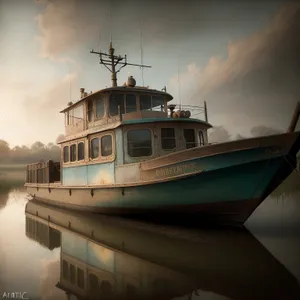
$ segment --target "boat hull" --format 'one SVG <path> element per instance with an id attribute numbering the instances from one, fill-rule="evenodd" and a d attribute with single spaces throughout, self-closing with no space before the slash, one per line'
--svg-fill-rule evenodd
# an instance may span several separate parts
<path id="1" fill-rule="evenodd" d="M 203 173 L 178 180 L 156 184 L 128 187 L 102 188 L 57 188 L 27 187 L 29 193 L 33 195 L 35 199 L 69 208 L 107 214 L 140 215 L 156 216 L 157 218 L 169 216 L 169 220 L 184 220 L 184 216 L 193 217 L 194 221 L 209 223 L 226 223 L 243 224 L 264 198 L 266 191 L 274 189 L 279 182 L 272 182 L 272 178 L 285 164 L 281 157 L 270 161 L 264 161 Z"/>
<path id="2" fill-rule="evenodd" d="M 147 220 L 154 222 L 173 224 L 196 225 L 218 225 L 241 226 L 244 224 L 251 214 L 259 205 L 262 201 L 262 199 L 252 199 L 236 201 L 228 201 L 220 203 L 209 203 L 190 205 L 185 205 L 166 207 L 161 206 L 154 208 L 141 208 L 131 207 L 127 208 L 121 207 L 109 207 L 89 206 L 65 203 L 56 200 L 52 200 L 36 197 L 34 199 L 43 203 L 74 210 L 88 212 L 111 215 L 125 216 L 131 218 Z"/>
<path id="3" fill-rule="evenodd" d="M 178 163 L 186 164 L 194 164 L 190 174 L 174 179 L 129 185 L 93 186 L 69 186 L 50 184 L 27 184 L 27 191 L 36 199 L 51 204 L 73 209 L 108 214 L 153 216 L 158 219 L 184 221 L 188 220 L 216 224 L 242 225 L 262 201 L 284 180 L 290 175 L 296 166 L 296 154 L 300 148 L 299 133 L 291 135 L 281 135 L 279 140 L 273 137 L 260 139 L 266 144 L 263 148 L 259 146 L 260 138 L 253 140 L 254 147 L 247 149 L 238 149 L 232 152 L 218 153 L 210 156 L 196 157 Z M 159 170 L 160 175 L 166 176 L 166 172 L 155 167 L 148 170 L 152 181 L 153 170 Z M 266 145 L 269 138 L 270 146 Z M 179 169 L 177 164 L 175 170 Z"/>

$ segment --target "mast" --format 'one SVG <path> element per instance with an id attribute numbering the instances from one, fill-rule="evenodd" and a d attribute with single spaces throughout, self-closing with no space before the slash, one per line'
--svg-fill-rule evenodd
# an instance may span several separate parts
<path id="1" fill-rule="evenodd" d="M 207 105 L 205 100 L 204 103 L 204 107 L 205 121 L 208 122 L 207 108 Z"/>
<path id="2" fill-rule="evenodd" d="M 127 55 L 123 56 L 125 57 L 115 55 L 115 50 L 112 45 L 112 41 L 111 40 L 109 47 L 109 54 L 101 52 L 97 52 L 93 50 L 90 51 L 90 53 L 99 55 L 100 59 L 100 64 L 102 64 L 112 73 L 111 77 L 112 83 L 112 87 L 116 87 L 117 85 L 117 74 L 121 69 L 127 65 L 141 67 L 151 68 L 151 66 L 139 64 L 135 64 L 129 63 L 127 61 Z M 118 70 L 116 70 L 116 68 L 119 64 L 120 66 Z"/>
<path id="3" fill-rule="evenodd" d="M 112 73 L 111 77 L 112 81 L 112 85 L 113 87 L 117 86 L 117 79 L 115 67 L 117 65 L 115 65 L 114 48 L 112 46 L 112 42 L 110 42 L 109 53 L 110 56 L 109 57 L 111 60 Z"/>

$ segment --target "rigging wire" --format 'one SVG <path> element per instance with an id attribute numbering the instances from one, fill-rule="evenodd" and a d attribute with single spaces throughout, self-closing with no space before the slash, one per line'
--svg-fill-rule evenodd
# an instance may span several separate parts
<path id="1" fill-rule="evenodd" d="M 180 91 L 180 82 L 179 67 L 179 57 L 178 60 L 177 65 L 177 69 L 178 75 L 177 73 L 178 77 L 177 75 L 178 83 L 178 90 L 179 106 L 180 111 L 182 106 Z"/>
<path id="2" fill-rule="evenodd" d="M 70 64 L 68 64 L 69 74 L 69 99 L 70 97 L 69 101 L 71 102 L 72 98 L 72 91 L 71 76 L 71 69 Z"/>
<path id="3" fill-rule="evenodd" d="M 141 59 L 141 64 L 142 66 L 143 64 L 143 27 L 142 20 L 141 20 L 140 24 L 141 30 L 140 43 L 141 51 L 140 49 Z M 144 69 L 141 65 L 141 71 L 142 82 L 142 86 L 144 86 Z"/>
<path id="4" fill-rule="evenodd" d="M 109 14 L 110 22 L 109 20 L 110 24 L 110 41 L 112 44 L 112 0 L 110 0 L 110 7 L 109 11 L 110 9 Z"/>

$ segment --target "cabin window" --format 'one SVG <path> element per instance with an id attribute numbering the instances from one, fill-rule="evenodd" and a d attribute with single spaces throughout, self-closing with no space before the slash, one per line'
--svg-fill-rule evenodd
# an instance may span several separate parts
<path id="1" fill-rule="evenodd" d="M 83 270 L 77 267 L 77 284 L 79 288 L 84 289 L 84 274 Z"/>
<path id="2" fill-rule="evenodd" d="M 161 128 L 161 145 L 162 149 L 166 150 L 170 150 L 176 148 L 176 142 L 175 133 L 175 129 L 173 128 Z"/>
<path id="3" fill-rule="evenodd" d="M 72 120 L 73 122 L 73 110 L 69 110 L 67 113 L 67 125 L 72 125 L 73 124 Z"/>
<path id="4" fill-rule="evenodd" d="M 70 123 L 69 112 L 66 112 L 65 115 L 65 123 L 66 125 L 70 125 Z"/>
<path id="5" fill-rule="evenodd" d="M 134 94 L 126 94 L 126 99 L 125 97 L 126 105 L 126 113 L 128 113 L 137 111 L 136 100 L 136 95 Z"/>
<path id="6" fill-rule="evenodd" d="M 99 139 L 97 138 L 95 138 L 91 140 L 91 146 L 90 150 L 91 148 L 90 157 L 93 159 L 95 159 L 99 157 Z"/>
<path id="7" fill-rule="evenodd" d="M 137 290 L 135 286 L 131 284 L 127 284 L 126 289 L 126 296 L 130 298 L 131 299 L 132 299 L 136 298 L 137 294 Z"/>
<path id="8" fill-rule="evenodd" d="M 79 121 L 83 119 L 83 105 L 78 105 L 80 106 L 75 107 L 72 112 L 73 122 L 73 124 L 78 122 Z"/>
<path id="9" fill-rule="evenodd" d="M 128 131 L 127 136 L 128 151 L 128 155 L 132 157 L 139 157 L 148 156 L 152 155 L 152 144 L 151 131 L 148 129 L 142 129 L 140 130 L 132 130 Z"/>
<path id="10" fill-rule="evenodd" d="M 79 144 L 78 142 L 78 161 L 84 160 L 84 142 L 80 142 Z"/>
<path id="11" fill-rule="evenodd" d="M 140 110 L 151 110 L 151 96 L 149 95 L 140 95 Z"/>
<path id="12" fill-rule="evenodd" d="M 199 134 L 199 145 L 202 146 L 205 144 L 204 140 L 204 136 L 202 131 L 200 129 Z"/>
<path id="13" fill-rule="evenodd" d="M 97 98 L 95 102 L 96 110 L 96 118 L 99 119 L 103 118 L 105 114 L 105 106 L 104 95 L 100 95 L 98 99 Z"/>
<path id="14" fill-rule="evenodd" d="M 76 144 L 72 144 L 70 147 L 70 161 L 72 162 L 76 161 Z"/>
<path id="15" fill-rule="evenodd" d="M 153 95 L 152 98 L 152 107 L 157 109 L 161 111 L 164 111 L 164 97 L 160 95 Z"/>
<path id="16" fill-rule="evenodd" d="M 153 288 L 159 293 L 165 292 L 169 287 L 168 281 L 165 279 L 160 278 L 155 280 L 154 280 L 153 284 Z"/>
<path id="17" fill-rule="evenodd" d="M 112 286 L 110 282 L 106 280 L 103 280 L 100 287 L 100 294 L 102 295 L 104 299 L 111 299 L 112 297 Z"/>
<path id="18" fill-rule="evenodd" d="M 159 95 L 153 95 L 152 97 L 149 95 L 140 95 L 140 109 L 143 110 L 157 110 L 164 111 L 164 97 Z"/>
<path id="19" fill-rule="evenodd" d="M 66 145 L 63 149 L 63 160 L 65 163 L 69 162 L 69 147 L 67 146 Z"/>
<path id="20" fill-rule="evenodd" d="M 91 296 L 95 296 L 94 295 L 99 293 L 100 292 L 99 281 L 97 276 L 93 274 L 89 274 L 89 292 Z"/>
<path id="21" fill-rule="evenodd" d="M 194 129 L 184 129 L 184 136 L 186 143 L 186 147 L 187 149 L 192 148 L 196 146 L 195 143 L 195 133 Z"/>
<path id="22" fill-rule="evenodd" d="M 73 284 L 75 284 L 76 273 L 76 269 L 74 265 L 70 264 L 70 282 Z"/>
<path id="23" fill-rule="evenodd" d="M 112 136 L 110 135 L 106 135 L 101 138 L 101 156 L 105 157 L 108 156 L 112 155 Z"/>
<path id="24" fill-rule="evenodd" d="M 68 280 L 69 276 L 69 273 L 68 264 L 64 259 L 63 261 L 62 268 L 63 274 L 63 278 L 67 280 Z"/>
<path id="25" fill-rule="evenodd" d="M 93 118 L 93 101 L 91 100 L 88 101 L 87 110 L 88 122 L 91 122 Z"/>
<path id="26" fill-rule="evenodd" d="M 112 93 L 110 96 L 110 115 L 113 116 L 118 115 L 119 113 L 119 107 L 120 105 L 120 110 L 121 114 L 124 114 L 124 94 L 116 93 Z"/>

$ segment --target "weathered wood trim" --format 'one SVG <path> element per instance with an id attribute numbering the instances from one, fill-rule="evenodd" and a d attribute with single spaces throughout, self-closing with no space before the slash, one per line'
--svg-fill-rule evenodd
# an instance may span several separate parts
<path id="1" fill-rule="evenodd" d="M 296 133 L 275 135 L 265 137 L 253 138 L 243 140 L 231 141 L 224 143 L 209 145 L 202 146 L 171 153 L 164 156 L 141 162 L 141 170 L 148 170 L 190 160 L 195 158 L 206 157 L 232 152 L 251 149 L 267 147 L 271 146 L 275 146 L 279 147 L 281 152 L 289 151 L 288 150 L 300 135 L 300 131 Z"/>
<path id="2" fill-rule="evenodd" d="M 84 159 L 79 161 L 78 160 L 78 144 L 83 142 L 84 144 L 84 151 L 86 152 L 85 145 L 86 139 L 82 138 L 80 139 L 71 141 L 61 144 L 61 164 L 63 167 L 68 166 L 72 166 L 76 165 L 76 166 L 80 164 L 84 164 L 85 162 L 85 158 L 86 154 L 85 152 L 84 155 Z M 70 160 L 70 146 L 75 144 L 77 145 L 76 152 L 76 161 L 72 162 Z M 68 146 L 69 148 L 69 162 L 64 162 L 64 158 L 63 151 L 64 147 L 65 147 Z"/>
<path id="3" fill-rule="evenodd" d="M 84 166 L 96 164 L 99 164 L 111 162 L 115 161 L 116 157 L 115 135 L 114 131 L 104 131 L 106 132 L 96 133 L 84 139 L 79 139 L 75 141 L 70 141 L 66 143 L 62 144 L 61 159 L 62 163 L 62 167 L 65 168 Z M 90 143 L 91 139 L 95 138 L 99 138 L 101 141 L 101 138 L 106 135 L 111 135 L 112 137 L 112 155 L 105 157 L 99 156 L 99 157 L 95 159 L 91 159 L 89 156 Z M 81 142 L 84 142 L 85 150 L 85 155 L 84 160 L 64 163 L 63 160 L 63 149 L 65 146 L 69 146 L 73 144 L 77 144 Z M 70 147 L 69 149 L 69 158 L 70 156 Z M 76 154 L 78 158 L 78 150 Z"/>
<path id="4" fill-rule="evenodd" d="M 123 144 L 124 162 L 127 166 L 127 164 L 131 164 L 138 163 L 142 161 L 154 159 L 157 155 L 157 147 L 155 147 L 156 139 L 157 139 L 154 133 L 154 125 L 152 124 L 148 125 L 144 124 L 134 124 L 130 125 L 122 126 L 123 130 Z M 149 130 L 151 135 L 151 140 L 152 154 L 148 156 L 132 157 L 128 154 L 128 133 L 129 131 L 133 131 L 136 130 Z"/>
<path id="5" fill-rule="evenodd" d="M 171 101 L 173 98 L 173 96 L 166 92 L 161 91 L 153 89 L 146 88 L 137 86 L 133 87 L 121 86 L 117 86 L 119 87 L 112 87 L 99 90 L 80 99 L 72 105 L 67 107 L 61 111 L 59 112 L 62 113 L 72 108 L 76 105 L 81 103 L 98 94 L 99 93 L 114 92 L 139 93 L 156 94 L 166 96 L 167 100 L 167 101 Z"/>
<path id="6" fill-rule="evenodd" d="M 99 157 L 94 159 L 90 158 L 90 153 L 88 153 L 87 161 L 87 165 L 90 164 L 94 164 L 103 163 L 112 162 L 115 160 L 116 156 L 116 141 L 115 132 L 113 131 L 105 131 L 107 132 L 103 132 L 96 134 L 92 135 L 88 137 L 89 148 L 90 150 L 90 144 L 92 139 L 97 138 L 100 140 L 100 146 L 99 153 Z M 109 156 L 101 156 L 101 138 L 107 135 L 111 135 L 112 137 L 112 154 Z"/>
<path id="7" fill-rule="evenodd" d="M 81 138 L 84 138 L 88 136 L 89 135 L 108 131 L 116 128 L 120 126 L 121 125 L 121 121 L 117 121 L 113 123 L 105 123 L 107 124 L 100 126 L 102 127 L 94 127 L 90 128 L 83 132 L 77 134 L 71 135 L 67 137 L 63 140 L 62 140 L 57 144 L 62 144 L 67 142 Z"/>
<path id="8" fill-rule="evenodd" d="M 89 189 L 94 188 L 92 189 L 115 188 L 125 187 L 136 186 L 141 186 L 145 185 L 152 184 L 167 182 L 177 180 L 191 176 L 199 174 L 204 170 L 198 170 L 200 171 L 196 171 L 182 174 L 175 176 L 171 176 L 167 178 L 161 179 L 148 180 L 136 182 L 129 183 L 102 185 L 97 184 L 97 185 L 74 186 L 68 186 L 60 184 L 31 184 L 27 183 L 26 182 L 25 187 L 36 188 L 42 188 L 46 189 L 50 188 L 65 189 Z"/>

